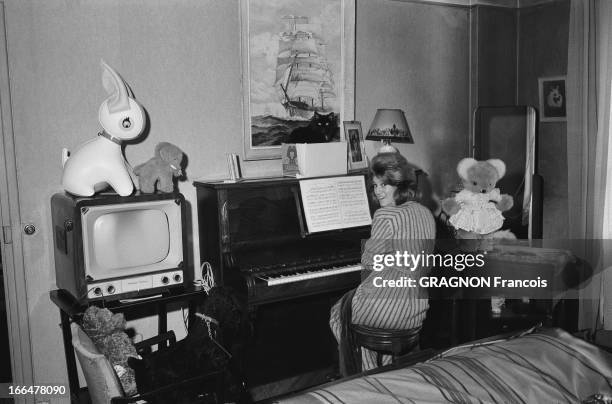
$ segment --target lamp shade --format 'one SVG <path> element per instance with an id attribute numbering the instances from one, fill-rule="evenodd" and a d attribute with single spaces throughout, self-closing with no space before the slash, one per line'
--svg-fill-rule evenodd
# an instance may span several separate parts
<path id="1" fill-rule="evenodd" d="M 378 109 L 365 140 L 372 140 L 377 141 L 382 140 L 386 140 L 403 143 L 414 143 L 413 138 L 403 111 L 400 109 Z"/>

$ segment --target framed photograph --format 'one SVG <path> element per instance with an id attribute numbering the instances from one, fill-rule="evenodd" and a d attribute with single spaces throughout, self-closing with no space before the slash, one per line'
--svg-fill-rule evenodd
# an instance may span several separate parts
<path id="1" fill-rule="evenodd" d="M 346 139 L 348 146 L 348 167 L 349 171 L 355 171 L 367 168 L 368 164 L 367 158 L 365 150 L 365 145 L 360 121 L 344 121 L 343 123 L 345 139 Z"/>
<path id="2" fill-rule="evenodd" d="M 316 119 L 324 119 L 334 122 L 332 136 L 341 141 L 343 134 L 337 123 L 354 118 L 355 37 L 355 0 L 240 0 L 242 36 L 242 72 L 244 147 L 245 160 L 281 159 L 281 143 L 292 143 L 292 132 L 299 129 L 302 134 L 308 130 L 300 129 L 309 126 L 316 127 Z"/>
<path id="3" fill-rule="evenodd" d="M 556 76 L 554 77 L 544 77 L 538 79 L 539 89 L 539 99 L 540 121 L 545 122 L 566 121 L 567 117 L 566 106 L 566 76 Z"/>

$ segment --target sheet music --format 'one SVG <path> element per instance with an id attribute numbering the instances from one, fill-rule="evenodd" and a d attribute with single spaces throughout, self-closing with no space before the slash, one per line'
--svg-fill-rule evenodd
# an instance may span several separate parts
<path id="1" fill-rule="evenodd" d="M 344 176 L 340 177 L 323 178 L 300 181 L 300 189 L 307 227 L 309 232 L 317 232 L 370 225 L 371 219 L 365 185 L 365 180 L 363 176 Z"/>

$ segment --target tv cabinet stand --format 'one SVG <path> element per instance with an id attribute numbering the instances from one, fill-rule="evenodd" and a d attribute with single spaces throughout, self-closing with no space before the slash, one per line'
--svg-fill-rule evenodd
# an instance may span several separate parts
<path id="1" fill-rule="evenodd" d="M 98 301 L 89 303 L 108 308 L 114 313 L 124 313 L 140 309 L 155 308 L 158 316 L 158 333 L 163 335 L 167 330 L 167 305 L 176 302 L 187 302 L 189 310 L 189 322 L 193 319 L 197 303 L 205 297 L 202 287 L 190 285 L 180 289 L 174 289 L 151 298 L 122 303 L 118 301 L 106 302 Z M 59 289 L 50 291 L 50 300 L 60 309 L 61 325 L 71 398 L 71 402 L 77 403 L 80 389 L 75 357 L 72 345 L 71 322 L 80 322 L 88 305 L 80 303 L 67 291 Z"/>

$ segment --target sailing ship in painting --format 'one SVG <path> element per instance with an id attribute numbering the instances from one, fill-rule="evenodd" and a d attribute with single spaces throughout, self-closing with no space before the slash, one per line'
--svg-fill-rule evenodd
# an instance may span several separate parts
<path id="1" fill-rule="evenodd" d="M 302 24 L 308 24 L 308 17 L 287 16 L 283 18 L 290 30 L 280 33 L 276 73 L 276 80 L 275 84 L 281 103 L 291 117 L 297 116 L 309 118 L 313 111 L 326 112 L 326 99 L 335 98 L 333 76 L 324 56 L 324 44 L 317 41 L 312 32 L 305 31 L 298 28 Z"/>
<path id="2" fill-rule="evenodd" d="M 289 15 L 282 17 L 286 29 L 279 33 L 278 52 L 276 64 L 274 87 L 278 96 L 278 100 L 285 112 L 284 116 L 261 115 L 252 117 L 251 121 L 253 146 L 273 146 L 293 142 L 297 139 L 308 142 L 308 136 L 303 136 L 312 129 L 312 142 L 319 142 L 322 135 L 326 141 L 339 140 L 338 115 L 334 110 L 336 97 L 333 73 L 325 56 L 325 43 L 312 32 L 308 30 L 309 17 Z M 331 131 L 333 135 L 317 133 L 318 128 L 325 126 L 327 131 Z M 331 122 L 333 122 L 333 128 L 329 128 Z"/>

